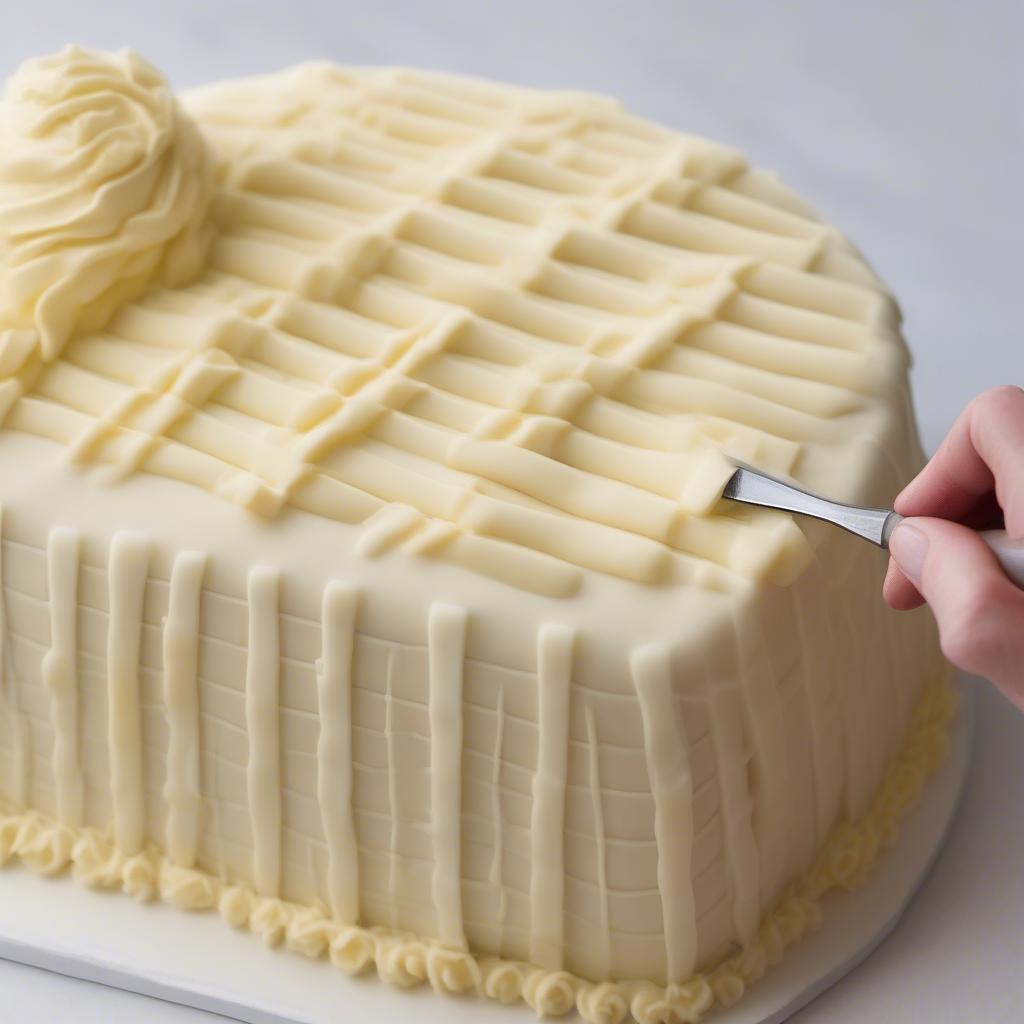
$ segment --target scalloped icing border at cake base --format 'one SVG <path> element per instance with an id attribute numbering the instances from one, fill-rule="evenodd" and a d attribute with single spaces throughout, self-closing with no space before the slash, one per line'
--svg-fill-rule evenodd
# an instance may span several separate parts
<path id="1" fill-rule="evenodd" d="M 76 880 L 94 889 L 121 889 L 139 900 L 161 899 L 186 911 L 215 910 L 234 928 L 249 928 L 271 946 L 283 946 L 314 959 L 327 955 L 333 964 L 351 975 L 375 967 L 380 979 L 405 988 L 428 982 L 439 993 L 471 993 L 507 1004 L 522 1000 L 540 1015 L 558 1016 L 575 1008 L 587 1024 L 618 1024 L 629 1016 L 641 1024 L 695 1024 L 713 1005 L 731 1006 L 795 943 L 820 926 L 822 897 L 834 889 L 850 890 L 864 883 L 879 855 L 896 841 L 900 820 L 917 801 L 925 783 L 943 759 L 957 699 L 947 674 L 929 686 L 919 705 L 908 739 L 864 816 L 854 823 L 841 823 L 832 832 L 811 869 L 785 893 L 777 906 L 764 918 L 750 946 L 681 984 L 660 985 L 640 980 L 593 982 L 564 971 L 551 971 L 530 964 L 456 950 L 401 930 L 338 924 L 319 906 L 305 906 L 261 896 L 248 887 L 227 884 L 205 871 L 176 866 L 154 846 L 130 858 L 118 850 L 107 833 L 95 828 L 70 829 L 33 810 L 0 816 L 0 867 L 15 858 L 36 873 L 53 876 L 70 869 Z"/>

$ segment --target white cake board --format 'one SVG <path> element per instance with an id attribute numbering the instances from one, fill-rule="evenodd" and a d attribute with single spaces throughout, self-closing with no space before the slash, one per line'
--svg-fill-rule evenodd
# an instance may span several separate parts
<path id="1" fill-rule="evenodd" d="M 42 879 L 17 866 L 0 870 L 0 957 L 80 978 L 211 1011 L 252 1024 L 330 1024 L 401 1019 L 423 1024 L 513 1024 L 534 1018 L 523 1004 L 508 1007 L 470 997 L 439 997 L 426 986 L 407 992 L 379 982 L 371 971 L 365 978 L 350 979 L 324 959 L 312 962 L 294 953 L 266 949 L 255 935 L 229 929 L 216 914 L 189 914 L 162 904 L 140 905 L 125 896 L 89 891 L 68 878 Z M 893 929 L 935 859 L 952 820 L 968 769 L 973 720 L 973 687 L 968 680 L 952 730 L 950 752 L 916 806 L 902 822 L 898 844 L 881 859 L 867 884 L 853 893 L 826 896 L 824 925 L 812 938 L 798 945 L 729 1011 L 714 1010 L 706 1019 L 727 1024 L 779 1024 L 862 962 Z"/>

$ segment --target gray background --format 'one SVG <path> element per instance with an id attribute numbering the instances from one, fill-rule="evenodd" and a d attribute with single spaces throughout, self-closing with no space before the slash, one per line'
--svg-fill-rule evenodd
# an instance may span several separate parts
<path id="1" fill-rule="evenodd" d="M 540 86 L 584 88 L 620 97 L 638 114 L 740 147 L 757 164 L 772 168 L 852 237 L 900 298 L 916 362 L 913 380 L 924 442 L 933 449 L 968 398 L 994 383 L 1024 383 L 1024 332 L 1021 328 L 1024 208 L 1024 83 L 1020 68 L 1024 7 L 1013 0 L 859 0 L 716 1 L 436 0 L 420 3 L 373 0 L 144 3 L 8 0 L 0 5 L 0 76 L 5 77 L 23 60 L 74 42 L 110 49 L 130 44 L 159 67 L 179 89 L 215 78 L 266 71 L 318 56 L 351 63 L 408 64 L 476 74 Z M 900 928 L 866 964 L 797 1017 L 801 1024 L 883 1021 L 1004 1022 L 1021 1020 L 1024 993 L 1024 720 L 987 686 L 981 694 L 977 752 L 964 805 L 941 860 Z M 5 1020 L 146 1021 L 199 1022 L 213 1017 L 0 962 Z"/>

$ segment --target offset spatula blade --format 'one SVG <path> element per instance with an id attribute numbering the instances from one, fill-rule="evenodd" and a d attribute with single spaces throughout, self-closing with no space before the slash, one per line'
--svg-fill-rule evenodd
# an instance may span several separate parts
<path id="1" fill-rule="evenodd" d="M 857 507 L 834 502 L 751 468 L 744 466 L 736 469 L 725 488 L 723 497 L 744 503 L 794 512 L 829 522 L 881 547 L 887 548 L 889 536 L 902 517 L 891 510 Z"/>
<path id="2" fill-rule="evenodd" d="M 888 548 L 890 536 L 903 517 L 891 510 L 852 506 L 829 500 L 745 465 L 739 465 L 726 485 L 722 497 L 743 503 L 794 512 L 834 524 L 884 549 Z M 1019 587 L 1024 588 L 1024 540 L 1013 540 L 1002 530 L 979 531 L 979 537 L 989 546 L 1008 578 Z"/>

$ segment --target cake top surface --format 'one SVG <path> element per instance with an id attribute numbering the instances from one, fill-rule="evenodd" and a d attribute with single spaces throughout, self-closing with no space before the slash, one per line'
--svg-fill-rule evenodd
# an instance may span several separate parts
<path id="1" fill-rule="evenodd" d="M 720 502 L 732 455 L 849 499 L 864 499 L 884 452 L 906 364 L 895 306 L 850 245 L 771 176 L 755 171 L 734 151 L 633 118 L 612 101 L 577 93 L 543 92 L 420 72 L 304 65 L 276 75 L 206 87 L 177 100 L 157 71 L 130 52 L 107 55 L 73 48 L 27 64 L 10 81 L 0 113 L 0 413 L 4 429 L 49 438 L 103 486 L 144 471 L 202 488 L 272 520 L 288 506 L 347 525 L 360 557 L 437 557 L 532 592 L 568 597 L 590 572 L 651 584 L 693 584 L 725 591 L 767 578 L 782 583 L 798 575 L 810 556 L 805 536 L 788 515 Z"/>

